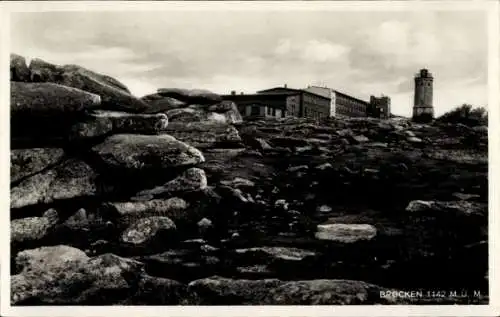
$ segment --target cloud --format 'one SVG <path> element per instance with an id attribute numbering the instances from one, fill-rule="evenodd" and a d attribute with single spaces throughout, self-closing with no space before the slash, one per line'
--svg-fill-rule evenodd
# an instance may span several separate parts
<path id="1" fill-rule="evenodd" d="M 14 14 L 11 19 L 11 51 L 30 57 L 38 57 L 57 64 L 78 64 L 115 77 L 129 86 L 133 93 L 139 95 L 150 93 L 161 87 L 186 87 L 211 89 L 224 94 L 232 90 L 250 92 L 286 83 L 291 87 L 299 88 L 319 82 L 366 100 L 372 94 L 387 94 L 394 100 L 393 107 L 398 114 L 411 113 L 413 94 L 413 76 L 421 67 L 428 67 L 435 76 L 435 99 L 437 112 L 449 109 L 462 99 L 474 104 L 484 104 L 486 100 L 487 66 L 487 47 L 486 20 L 483 14 L 475 12 L 405 12 L 344 12 L 290 11 L 210 12 L 210 17 L 206 11 L 166 12 L 42 12 Z"/>
<path id="2" fill-rule="evenodd" d="M 274 50 L 275 54 L 280 55 L 285 55 L 291 52 L 292 51 L 292 47 L 291 40 L 289 39 L 281 39 Z"/>
<path id="3" fill-rule="evenodd" d="M 349 52 L 349 48 L 343 45 L 329 42 L 328 41 L 312 40 L 305 45 L 302 52 L 303 54 L 303 59 L 315 62 L 320 62 L 322 63 L 330 61 L 336 61 L 343 56 Z"/>
<path id="4" fill-rule="evenodd" d="M 280 58 L 300 59 L 306 62 L 316 62 L 323 63 L 331 61 L 337 61 L 349 52 L 350 48 L 344 45 L 325 40 L 315 39 L 311 39 L 307 41 L 292 40 L 288 38 L 284 39 L 280 39 L 273 51 L 276 56 Z"/>

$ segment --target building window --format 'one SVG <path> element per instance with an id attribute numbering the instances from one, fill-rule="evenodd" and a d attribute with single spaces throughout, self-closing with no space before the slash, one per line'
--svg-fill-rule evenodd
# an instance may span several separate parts
<path id="1" fill-rule="evenodd" d="M 272 108 L 268 106 L 267 109 L 267 115 L 272 115 Z"/>
<path id="2" fill-rule="evenodd" d="M 251 109 L 251 115 L 260 115 L 260 106 L 258 105 L 253 105 Z"/>

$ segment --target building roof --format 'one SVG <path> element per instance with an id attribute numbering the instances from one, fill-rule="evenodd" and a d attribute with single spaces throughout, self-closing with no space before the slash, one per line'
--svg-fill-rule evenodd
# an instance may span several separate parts
<path id="1" fill-rule="evenodd" d="M 341 92 L 337 90 L 333 90 L 335 93 L 343 96 L 349 99 L 366 104 L 369 104 L 369 102 L 353 97 L 347 94 Z"/>
<path id="2" fill-rule="evenodd" d="M 325 97 L 330 98 L 332 90 L 331 88 L 324 87 L 318 86 L 314 86 L 314 85 L 312 86 L 308 86 L 305 90 L 310 92 L 312 93 L 319 94 Z M 324 92 L 317 92 L 308 90 L 310 89 L 319 89 L 323 91 Z"/>
<path id="3" fill-rule="evenodd" d="M 355 101 L 367 104 L 369 104 L 369 102 L 365 101 L 347 94 L 334 89 L 328 87 L 316 86 L 313 85 L 308 87 L 309 88 L 316 88 L 333 91 L 334 92 L 345 97 Z"/>
<path id="4" fill-rule="evenodd" d="M 283 93 L 287 93 L 283 91 L 288 91 L 288 94 L 305 93 L 311 94 L 326 99 L 330 99 L 330 98 L 313 92 L 302 89 L 297 89 L 281 87 L 276 87 L 272 88 L 263 90 L 256 92 L 259 94 L 272 94 L 281 93 L 277 91 L 282 91 L 282 92 Z"/>
<path id="5" fill-rule="evenodd" d="M 281 98 L 285 96 L 288 96 L 296 93 L 285 92 L 283 93 L 275 93 L 263 94 L 265 93 L 248 94 L 230 95 L 232 94 L 226 95 L 221 95 L 222 98 L 228 100 L 243 100 L 247 99 L 251 100 L 262 99 L 277 98 Z"/>

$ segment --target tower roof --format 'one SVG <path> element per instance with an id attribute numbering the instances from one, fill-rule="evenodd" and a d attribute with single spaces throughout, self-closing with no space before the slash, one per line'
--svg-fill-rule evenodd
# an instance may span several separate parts
<path id="1" fill-rule="evenodd" d="M 417 78 L 433 78 L 432 74 L 430 73 L 428 69 L 424 68 L 422 69 L 420 69 L 419 73 L 418 73 L 414 76 Z"/>

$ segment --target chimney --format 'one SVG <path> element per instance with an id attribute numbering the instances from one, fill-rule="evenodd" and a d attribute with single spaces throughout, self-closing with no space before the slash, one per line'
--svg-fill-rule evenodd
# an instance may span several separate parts
<path id="1" fill-rule="evenodd" d="M 231 95 L 236 95 L 236 91 L 232 90 L 231 93 Z"/>
<path id="2" fill-rule="evenodd" d="M 240 95 L 244 95 L 244 92 L 240 92 Z"/>
<path id="3" fill-rule="evenodd" d="M 287 84 L 285 82 L 284 87 L 285 88 L 287 88 Z"/>

